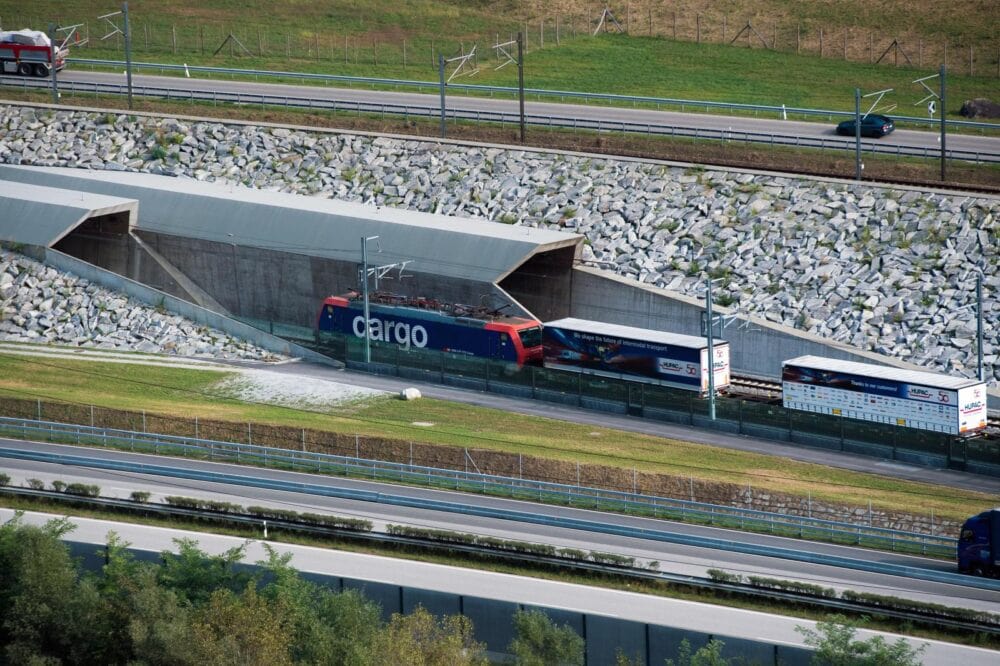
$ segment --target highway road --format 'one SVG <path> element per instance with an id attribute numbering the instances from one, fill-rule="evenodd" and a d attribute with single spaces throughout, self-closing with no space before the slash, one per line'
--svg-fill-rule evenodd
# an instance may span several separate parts
<path id="1" fill-rule="evenodd" d="M 799 646 L 804 645 L 796 627 L 815 628 L 811 621 L 753 611 L 629 592 L 422 562 L 270 542 L 276 552 L 292 554 L 291 565 L 301 571 L 412 587 L 594 614 L 653 624 L 664 624 L 696 632 L 709 631 L 718 635 Z M 104 544 L 109 531 L 113 531 L 134 548 L 155 554 L 175 548 L 175 540 L 185 538 L 197 541 L 201 549 L 210 554 L 220 554 L 235 547 L 246 546 L 245 562 L 257 562 L 268 558 L 261 541 L 247 542 L 241 538 L 82 518 L 70 518 L 75 528 L 67 537 L 79 543 Z M 926 645 L 922 660 L 928 666 L 993 666 L 998 658 L 995 651 L 932 640 L 906 638 L 913 646 Z M 22 519 L 29 524 L 42 524 L 54 516 L 30 511 Z M 14 512 L 0 508 L 0 521 L 9 519 Z M 857 637 L 866 640 L 877 633 L 861 630 Z M 877 632 L 890 642 L 897 640 L 896 635 Z"/>
<path id="2" fill-rule="evenodd" d="M 760 613 L 638 594 L 433 564 L 270 542 L 278 552 L 292 554 L 291 565 L 304 572 L 335 575 L 369 581 L 403 585 L 562 609 L 582 611 L 661 625 L 666 617 L 672 625 L 698 632 L 709 631 L 727 635 L 801 646 L 801 637 L 794 630 L 795 626 L 814 626 L 811 622 Z M 175 548 L 173 539 L 188 538 L 198 542 L 201 549 L 210 554 L 220 554 L 231 548 L 246 545 L 246 562 L 265 560 L 267 556 L 260 542 L 247 543 L 240 538 L 82 518 L 71 518 L 75 528 L 68 538 L 81 543 L 104 544 L 108 531 L 114 531 L 134 548 L 156 553 Z M 996 653 L 935 642 L 926 653 L 928 663 L 990 664 Z M 27 524 L 41 524 L 54 516 L 30 511 L 23 519 Z M 0 508 L 0 521 L 9 519 L 14 512 Z"/>
<path id="3" fill-rule="evenodd" d="M 820 123 L 751 117 L 714 115 L 566 103 L 527 101 L 526 113 L 532 116 L 566 118 L 584 121 L 643 124 L 721 131 L 748 132 L 824 140 L 830 145 L 853 146 L 854 137 L 838 137 L 834 131 L 835 122 Z M 134 86 L 149 86 L 180 92 L 196 91 L 271 96 L 356 103 L 395 105 L 440 112 L 439 95 L 365 89 L 307 85 L 278 84 L 217 79 L 156 76 L 138 74 L 133 76 Z M 862 138 L 864 144 L 885 147 L 903 147 L 925 149 L 932 154 L 939 149 L 939 132 L 898 129 L 883 139 Z M 473 112 L 517 114 L 517 100 L 449 95 L 446 101 L 446 108 Z M 1000 155 L 1000 137 L 949 133 L 947 140 L 948 150 L 995 155 Z M 60 73 L 59 81 L 81 83 L 124 84 L 125 77 L 118 73 L 71 70 Z"/>
<path id="4" fill-rule="evenodd" d="M 18 484 L 29 478 L 98 484 L 104 496 L 128 498 L 133 490 L 148 490 L 156 496 L 179 495 L 235 502 L 244 506 L 260 505 L 370 519 L 380 531 L 388 523 L 431 527 L 579 549 L 621 553 L 645 562 L 658 561 L 662 571 L 705 578 L 707 568 L 719 568 L 735 573 L 797 580 L 835 588 L 903 597 L 1000 613 L 1000 592 L 975 587 L 976 578 L 963 578 L 969 585 L 936 582 L 870 573 L 858 570 L 635 538 L 430 510 L 253 487 L 211 483 L 3 458 L 0 467 Z M 217 463 L 3 439 L 0 447 L 74 454 L 85 452 L 88 457 L 160 464 L 299 483 L 318 484 L 329 487 L 549 515 L 752 544 L 951 573 L 955 564 L 947 561 L 651 519 L 604 513 L 468 494 Z"/>

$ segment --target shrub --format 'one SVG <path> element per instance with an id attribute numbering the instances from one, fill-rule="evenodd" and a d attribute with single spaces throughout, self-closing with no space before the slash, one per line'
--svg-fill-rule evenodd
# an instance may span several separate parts
<path id="1" fill-rule="evenodd" d="M 58 492 L 63 492 L 67 485 L 64 481 L 57 480 L 52 482 L 51 483 L 52 489 Z"/>
<path id="2" fill-rule="evenodd" d="M 137 503 L 143 504 L 147 503 L 151 496 L 151 493 L 147 491 L 133 491 L 130 496 L 131 500 Z"/>
<path id="3" fill-rule="evenodd" d="M 239 505 L 227 502 L 200 499 L 177 496 L 169 496 L 164 499 L 168 505 L 183 508 L 197 510 L 205 510 L 226 513 L 244 513 L 243 507 Z"/>
<path id="4" fill-rule="evenodd" d="M 746 580 L 751 585 L 759 588 L 780 590 L 828 598 L 837 598 L 837 592 L 831 588 L 825 588 L 821 586 L 813 584 L 777 579 L 754 576 L 748 576 Z"/>
<path id="5" fill-rule="evenodd" d="M 855 636 L 859 625 L 842 615 L 833 615 L 828 620 L 817 622 L 815 630 L 798 625 L 795 630 L 804 636 L 804 644 L 815 649 L 813 663 L 832 664 L 891 664 L 895 666 L 917 666 L 922 663 L 921 656 L 926 648 L 926 644 L 916 648 L 911 647 L 905 638 L 900 637 L 895 643 L 888 643 L 883 636 L 875 636 L 867 640 L 856 640 Z"/>
<path id="6" fill-rule="evenodd" d="M 536 610 L 526 611 L 520 610 L 514 613 L 514 623 L 516 634 L 508 649 L 515 657 L 515 663 L 527 666 L 544 666 L 550 664 L 558 664 L 564 666 L 582 666 L 585 661 L 585 641 L 568 624 L 556 625 L 544 612 Z"/>
<path id="7" fill-rule="evenodd" d="M 70 483 L 65 488 L 65 493 L 85 497 L 98 497 L 100 494 L 100 487 L 96 485 L 91 485 L 79 483 Z"/>
<path id="8" fill-rule="evenodd" d="M 711 568 L 707 570 L 710 579 L 716 582 L 738 584 L 742 582 L 742 576 L 738 574 L 732 574 L 720 569 Z"/>
<path id="9" fill-rule="evenodd" d="M 10 476 L 4 473 L 0 473 L 0 487 L 8 486 L 12 478 Z"/>
<path id="10" fill-rule="evenodd" d="M 611 553 L 592 551 L 590 554 L 590 559 L 596 563 L 607 564 L 624 567 L 632 567 L 634 564 L 634 558 Z"/>
<path id="11" fill-rule="evenodd" d="M 30 489 L 37 490 L 44 490 L 45 486 L 44 482 L 42 480 L 34 478 L 26 480 L 26 484 Z"/>

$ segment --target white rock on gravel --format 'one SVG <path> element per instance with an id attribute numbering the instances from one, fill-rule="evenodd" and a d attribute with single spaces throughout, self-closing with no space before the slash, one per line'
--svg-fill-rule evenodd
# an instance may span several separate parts
<path id="1" fill-rule="evenodd" d="M 285 374 L 267 370 L 249 369 L 241 369 L 238 375 L 224 380 L 213 387 L 214 392 L 240 400 L 307 409 L 326 409 L 379 396 L 386 395 L 384 391 L 342 384 L 327 380 L 305 376 Z"/>
<path id="2" fill-rule="evenodd" d="M 947 194 L 680 167 L 625 160 L 529 152 L 515 149 L 438 144 L 434 141 L 378 138 L 206 122 L 0 106 L 0 162 L 144 171 L 463 217 L 480 217 L 509 224 L 570 230 L 587 237 L 584 259 L 637 281 L 701 298 L 705 286 L 697 277 L 707 269 L 721 276 L 718 297 L 740 311 L 919 364 L 931 370 L 970 376 L 975 372 L 975 344 L 954 344 L 971 336 L 944 326 L 955 322 L 963 329 L 975 329 L 974 270 L 985 273 L 985 339 L 992 348 L 1000 345 L 1000 200 L 994 197 Z M 38 313 L 18 313 L 34 325 L 25 335 L 36 337 L 51 329 Z M 990 383 L 1000 384 L 1000 365 L 989 367 Z M 0 297 L 7 298 L 12 284 L 0 281 Z M 107 321 L 89 319 L 80 326 L 108 326 Z M 897 299 L 891 308 L 875 309 L 889 298 Z"/>
<path id="3" fill-rule="evenodd" d="M 184 318 L 134 302 L 121 295 L 13 252 L 0 249 L 0 340 L 139 351 L 205 358 L 276 361 L 283 357 L 223 333 L 200 326 Z"/>

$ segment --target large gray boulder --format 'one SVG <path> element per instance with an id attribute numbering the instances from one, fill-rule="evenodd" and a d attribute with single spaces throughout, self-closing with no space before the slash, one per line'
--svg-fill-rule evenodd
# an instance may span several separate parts
<path id="1" fill-rule="evenodd" d="M 960 115 L 970 118 L 1000 118 L 1000 105 L 984 98 L 978 98 L 965 101 L 960 111 Z"/>

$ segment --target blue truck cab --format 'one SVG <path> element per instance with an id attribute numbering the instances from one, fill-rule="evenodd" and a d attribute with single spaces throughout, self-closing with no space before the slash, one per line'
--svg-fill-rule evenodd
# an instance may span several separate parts
<path id="1" fill-rule="evenodd" d="M 972 517 L 965 521 L 960 532 L 957 555 L 959 572 L 995 577 L 1000 573 L 1000 508 L 995 508 Z"/>

